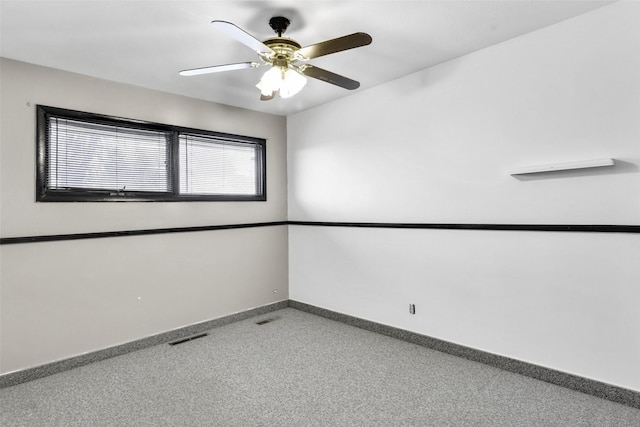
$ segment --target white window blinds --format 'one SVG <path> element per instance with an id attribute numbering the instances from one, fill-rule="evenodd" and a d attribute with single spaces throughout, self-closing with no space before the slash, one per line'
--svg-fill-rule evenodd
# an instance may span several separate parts
<path id="1" fill-rule="evenodd" d="M 233 195 L 258 195 L 259 178 L 258 180 L 259 164 L 258 158 L 261 154 L 259 144 L 233 141 L 211 136 L 187 134 L 181 134 L 179 138 L 179 178 L 181 194 Z"/>
<path id="2" fill-rule="evenodd" d="M 47 151 L 48 159 L 47 184 L 50 189 L 75 189 L 119 191 L 165 192 L 170 191 L 169 136 L 166 132 L 94 123 L 54 117 L 50 117 L 48 125 Z"/>

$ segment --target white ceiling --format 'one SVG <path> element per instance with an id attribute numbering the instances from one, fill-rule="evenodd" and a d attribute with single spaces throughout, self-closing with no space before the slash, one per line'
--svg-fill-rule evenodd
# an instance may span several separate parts
<path id="1" fill-rule="evenodd" d="M 595 9 L 611 1 L 548 0 L 362 1 L 227 1 L 129 0 L 125 1 L 85 0 L 0 0 L 0 55 L 5 57 L 115 81 L 279 115 L 288 115 L 377 85 Z M 275 35 L 268 25 L 269 18 L 278 15 L 289 17 L 292 23 L 286 34 L 304 46 L 356 32 L 366 32 L 374 38 L 371 45 L 314 59 L 313 64 L 361 82 L 361 87 L 353 92 L 311 78 L 301 93 L 289 99 L 259 100 L 259 91 L 254 86 L 266 68 L 240 70 L 190 77 L 177 76 L 180 70 L 214 65 L 258 60 L 257 55 L 244 45 L 230 38 L 209 25 L 212 20 L 228 20 L 261 40 Z"/>

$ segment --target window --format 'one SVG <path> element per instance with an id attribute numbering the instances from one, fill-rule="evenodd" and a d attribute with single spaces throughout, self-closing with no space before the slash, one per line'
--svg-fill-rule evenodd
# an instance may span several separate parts
<path id="1" fill-rule="evenodd" d="M 38 106 L 37 181 L 37 201 L 200 201 L 204 200 L 253 201 L 266 201 L 265 139 L 261 139 L 90 114 L 50 107 Z"/>
<path id="2" fill-rule="evenodd" d="M 185 194 L 227 194 L 250 195 L 254 194 L 257 180 L 255 163 L 256 153 L 255 147 L 249 144 L 232 141 L 221 142 L 219 138 L 203 135 L 184 133 L 179 136 L 179 171 L 180 193 Z M 215 168 L 210 167 L 217 164 Z"/>

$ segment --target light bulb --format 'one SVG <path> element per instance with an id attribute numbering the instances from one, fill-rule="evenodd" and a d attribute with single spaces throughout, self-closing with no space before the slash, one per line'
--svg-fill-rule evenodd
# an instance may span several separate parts
<path id="1" fill-rule="evenodd" d="M 306 78 L 293 69 L 287 69 L 284 73 L 284 77 L 282 83 L 280 87 L 280 96 L 283 98 L 287 98 L 294 95 L 300 91 L 305 86 L 307 81 Z"/>
<path id="2" fill-rule="evenodd" d="M 283 72 L 280 66 L 274 66 L 266 71 L 259 82 L 256 87 L 261 90 L 262 95 L 269 96 L 280 89 L 283 79 Z"/>

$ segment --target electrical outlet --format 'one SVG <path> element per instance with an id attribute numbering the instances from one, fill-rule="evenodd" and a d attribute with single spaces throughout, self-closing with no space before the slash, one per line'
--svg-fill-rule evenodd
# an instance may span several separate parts
<path id="1" fill-rule="evenodd" d="M 410 314 L 415 314 L 415 304 L 409 304 L 409 310 Z"/>

